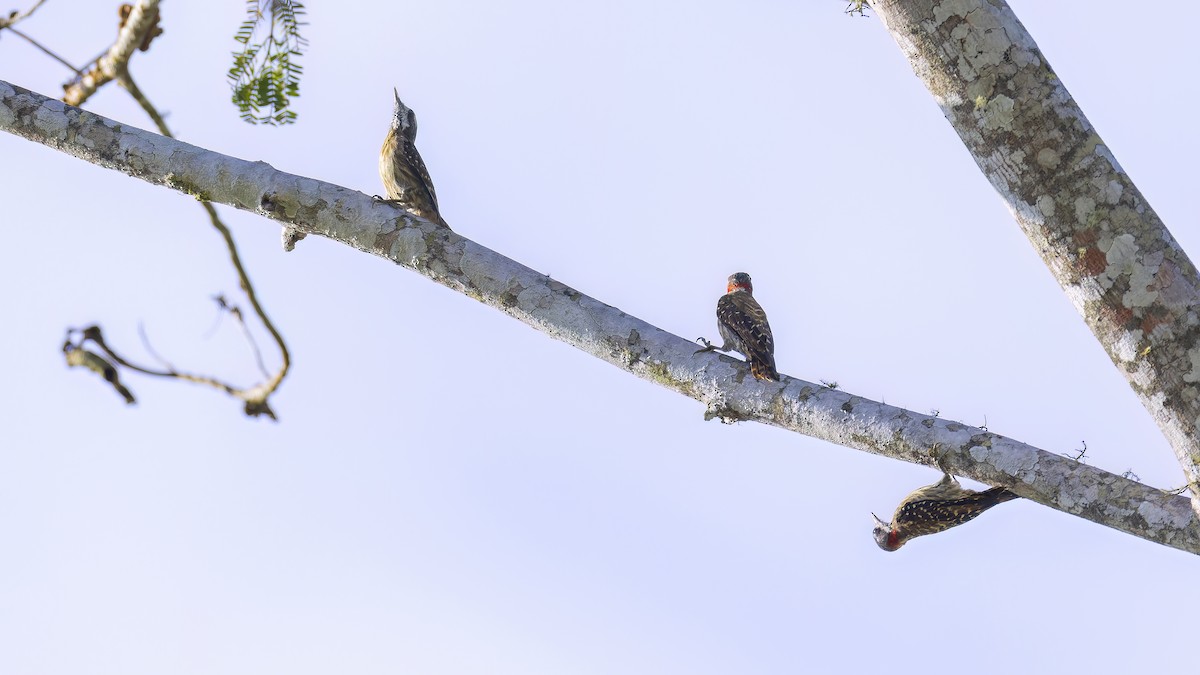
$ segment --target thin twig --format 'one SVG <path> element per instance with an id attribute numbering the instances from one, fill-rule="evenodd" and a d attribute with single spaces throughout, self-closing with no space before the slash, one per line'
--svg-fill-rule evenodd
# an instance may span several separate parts
<path id="1" fill-rule="evenodd" d="M 169 372 L 173 373 L 177 372 L 173 365 L 155 351 L 150 342 L 143 323 L 139 321 L 138 326 L 138 333 L 145 350 Z"/>
<path id="2" fill-rule="evenodd" d="M 46 0 L 37 0 L 33 6 L 24 12 L 15 12 L 7 18 L 0 18 L 0 29 L 9 28 L 19 22 L 31 16 Z"/>
<path id="3" fill-rule="evenodd" d="M 117 38 L 107 52 L 97 60 L 95 66 L 64 87 L 63 101 L 71 105 L 79 106 L 91 96 L 100 86 L 116 78 L 118 74 L 127 70 L 129 59 L 157 24 L 159 0 L 137 0 L 119 32 Z"/>
<path id="4" fill-rule="evenodd" d="M 179 379 L 190 382 L 214 387 L 245 401 L 245 395 L 248 390 L 233 386 L 212 377 L 180 372 L 173 369 L 162 371 L 145 367 L 132 362 L 120 355 L 107 345 L 98 326 L 90 326 L 82 330 L 83 338 L 80 344 L 89 339 L 95 344 L 117 364 L 134 371 L 150 376 Z"/>
<path id="5" fill-rule="evenodd" d="M 269 375 L 257 346 L 243 321 L 242 326 L 249 340 L 259 367 L 267 381 L 257 388 L 263 400 L 276 390 L 285 377 L 290 367 L 290 354 L 283 337 L 271 320 L 259 300 L 257 294 L 242 261 L 230 229 L 222 222 L 214 206 L 208 202 L 201 202 L 201 205 L 209 216 L 211 224 L 222 236 L 242 289 L 255 313 L 274 340 L 280 352 L 281 360 L 281 367 L 273 376 Z M 117 75 L 117 83 L 127 90 L 154 122 L 160 134 L 167 137 L 174 138 L 164 119 L 140 89 L 126 69 Z"/>
<path id="6" fill-rule="evenodd" d="M 28 35 L 10 26 L 9 25 L 8 30 L 19 37 L 23 38 L 36 48 L 40 50 L 53 59 L 57 61 L 71 70 L 78 76 L 83 77 L 83 72 L 48 48 L 44 46 Z"/>
<path id="7" fill-rule="evenodd" d="M 232 315 L 240 327 L 245 338 L 252 350 L 255 360 L 260 372 L 264 378 L 270 378 L 270 374 L 264 363 L 261 351 L 253 334 L 250 330 L 239 307 L 228 302 L 223 295 L 219 295 L 214 298 L 222 311 L 227 312 Z"/>

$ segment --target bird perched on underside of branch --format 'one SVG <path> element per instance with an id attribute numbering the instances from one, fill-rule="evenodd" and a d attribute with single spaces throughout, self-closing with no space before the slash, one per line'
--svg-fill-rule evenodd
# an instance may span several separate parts
<path id="1" fill-rule="evenodd" d="M 385 190 L 387 200 L 422 218 L 446 226 L 439 212 L 436 194 L 431 178 L 421 157 L 415 146 L 417 125 L 415 113 L 402 102 L 394 89 L 394 108 L 391 123 L 380 153 L 379 170 Z"/>
<path id="2" fill-rule="evenodd" d="M 723 345 L 718 347 L 704 338 L 698 338 L 705 346 L 695 354 L 717 350 L 724 352 L 735 350 L 744 355 L 749 364 L 752 375 L 757 379 L 778 381 L 780 378 L 775 366 L 773 336 L 764 310 L 752 294 L 753 289 L 750 277 L 747 273 L 739 272 L 728 277 L 727 293 L 720 298 L 717 305 L 717 316 L 719 332 L 723 340 Z"/>
<path id="3" fill-rule="evenodd" d="M 896 509 L 892 522 L 884 522 L 873 514 L 876 524 L 873 530 L 875 541 L 885 551 L 895 551 L 912 538 L 937 533 L 967 522 L 996 505 L 1017 498 L 1016 494 L 1003 487 L 993 487 L 979 492 L 963 488 L 954 477 L 947 473 L 938 483 L 920 488 L 907 496 Z"/>

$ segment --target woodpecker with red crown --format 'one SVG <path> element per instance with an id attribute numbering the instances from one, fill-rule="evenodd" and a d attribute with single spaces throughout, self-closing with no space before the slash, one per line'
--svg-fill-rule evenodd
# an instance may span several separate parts
<path id="1" fill-rule="evenodd" d="M 417 126 L 415 113 L 403 103 L 394 88 L 394 109 L 390 127 L 381 150 L 379 161 L 379 171 L 385 190 L 387 200 L 420 217 L 442 225 L 446 225 L 439 212 L 436 194 L 431 178 L 421 157 L 415 146 Z"/>
<path id="2" fill-rule="evenodd" d="M 753 296 L 751 278 L 747 273 L 739 272 L 728 277 L 727 293 L 718 300 L 717 307 L 718 328 L 724 344 L 719 348 L 704 338 L 697 339 L 706 346 L 694 353 L 698 354 L 717 350 L 724 352 L 735 350 L 744 355 L 749 364 L 751 373 L 756 378 L 762 380 L 779 381 L 780 377 L 775 366 L 773 336 L 764 310 Z"/>
<path id="3" fill-rule="evenodd" d="M 938 483 L 920 488 L 907 496 L 897 508 L 891 523 L 885 522 L 873 514 L 876 524 L 872 532 L 876 542 L 884 551 L 895 551 L 912 538 L 937 533 L 970 521 L 995 505 L 1018 498 L 1016 494 L 1003 487 L 993 487 L 983 491 L 976 491 L 963 488 L 954 477 L 947 473 Z"/>

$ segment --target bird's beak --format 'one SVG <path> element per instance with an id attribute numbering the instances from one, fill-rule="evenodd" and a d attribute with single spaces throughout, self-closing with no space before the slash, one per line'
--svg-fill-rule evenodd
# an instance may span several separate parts
<path id="1" fill-rule="evenodd" d="M 872 516 L 878 526 L 885 528 L 889 527 L 889 523 L 885 522 L 878 518 L 879 517 L 872 512 Z"/>

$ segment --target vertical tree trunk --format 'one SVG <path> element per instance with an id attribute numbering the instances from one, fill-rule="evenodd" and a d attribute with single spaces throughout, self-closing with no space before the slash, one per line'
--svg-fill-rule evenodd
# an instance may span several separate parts
<path id="1" fill-rule="evenodd" d="M 1195 511 L 1200 514 L 1200 447 L 1197 434 L 1200 411 L 1200 307 L 1197 270 L 1102 141 L 1004 0 L 875 0 L 874 8 L 984 173 L 1009 206 L 1019 224 L 1098 339 L 1166 435 L 1187 475 Z"/>

